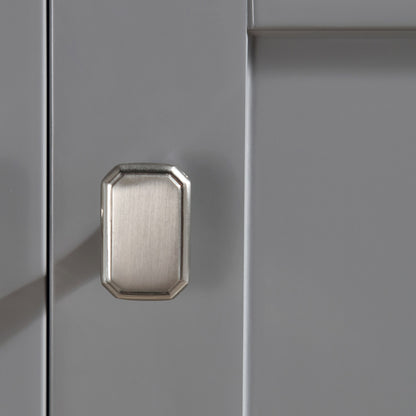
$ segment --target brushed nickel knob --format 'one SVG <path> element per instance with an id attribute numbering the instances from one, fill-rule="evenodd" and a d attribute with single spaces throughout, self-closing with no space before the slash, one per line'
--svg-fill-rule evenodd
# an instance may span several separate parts
<path id="1" fill-rule="evenodd" d="M 188 264 L 190 216 L 190 182 L 187 176 L 174 166 L 158 164 L 121 164 L 112 169 L 102 181 L 101 196 L 102 262 L 101 281 L 108 291 L 116 297 L 122 299 L 147 300 L 162 300 L 174 298 L 188 283 L 189 277 Z"/>

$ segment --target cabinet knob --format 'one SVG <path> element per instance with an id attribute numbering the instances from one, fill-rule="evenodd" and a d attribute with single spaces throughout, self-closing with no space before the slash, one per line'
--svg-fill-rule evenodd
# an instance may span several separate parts
<path id="1" fill-rule="evenodd" d="M 162 300 L 173 299 L 189 282 L 189 241 L 190 219 L 190 181 L 185 173 L 173 166 L 161 164 L 121 164 L 112 169 L 102 181 L 101 194 L 102 265 L 101 280 L 105 288 L 117 298 L 137 300 Z"/>

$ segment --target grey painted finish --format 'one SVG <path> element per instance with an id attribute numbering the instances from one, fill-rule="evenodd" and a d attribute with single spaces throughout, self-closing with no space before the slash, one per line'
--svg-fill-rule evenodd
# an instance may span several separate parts
<path id="1" fill-rule="evenodd" d="M 191 0 L 138 2 L 131 0 L 114 1 L 54 0 L 54 127 L 53 224 L 54 268 L 52 410 L 54 416 L 89 415 L 204 416 L 241 415 L 243 243 L 245 3 L 241 0 L 215 1 Z M 100 284 L 99 199 L 101 178 L 115 165 L 124 162 L 148 162 L 171 163 L 187 172 L 193 185 L 192 200 L 190 284 L 175 300 L 162 302 L 135 302 L 114 299 Z"/>
<path id="2" fill-rule="evenodd" d="M 414 415 L 416 410 L 415 382 L 416 308 L 414 297 L 416 290 L 416 224 L 415 220 L 416 146 L 416 72 L 415 39 L 348 39 L 333 35 L 332 39 L 315 39 L 261 38 L 257 40 L 254 75 L 253 124 L 253 209 L 252 392 L 252 416 L 279 414 L 287 416 Z"/>
<path id="3" fill-rule="evenodd" d="M 0 290 L 0 413 L 9 416 L 43 416 L 45 359 L 44 354 L 45 230 L 45 138 L 43 128 L 44 117 L 43 26 L 44 18 L 43 2 L 39 0 L 16 0 L 0 2 L 0 54 L 1 58 L 0 87 L 0 189 L 1 196 L 0 211 L 0 261 L 1 267 Z"/>
<path id="4" fill-rule="evenodd" d="M 0 82 L 1 97 L 0 102 L 0 191 L 2 196 L 0 224 L 0 262 L 2 269 L 2 275 L 0 283 L 0 294 L 2 298 L 44 274 L 44 192 L 44 174 L 43 99 L 43 40 L 42 36 L 43 14 L 42 1 L 19 1 L 2 3 L 0 7 L 0 51 L 2 58 Z"/>
<path id="5" fill-rule="evenodd" d="M 252 27 L 256 29 L 275 28 L 321 28 L 325 27 L 334 28 L 352 28 L 356 27 L 365 28 L 386 27 L 395 28 L 416 27 L 416 3 L 412 0 L 324 0 L 253 0 Z"/>

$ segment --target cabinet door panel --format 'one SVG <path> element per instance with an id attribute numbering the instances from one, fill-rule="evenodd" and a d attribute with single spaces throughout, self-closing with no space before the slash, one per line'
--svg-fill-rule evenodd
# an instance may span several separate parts
<path id="1" fill-rule="evenodd" d="M 9 416 L 40 416 L 44 414 L 46 356 L 45 351 L 45 324 L 46 204 L 46 169 L 45 100 L 44 11 L 43 2 L 39 0 L 0 1 L 0 55 L 1 59 L 0 80 L 0 261 L 1 268 L 0 285 L 0 413 Z"/>
<path id="2" fill-rule="evenodd" d="M 258 38 L 255 48 L 253 118 L 253 215 L 252 378 L 251 383 L 253 415 L 280 414 L 287 416 L 412 415 L 416 409 L 415 386 L 416 363 L 414 359 L 416 308 L 414 297 L 416 290 L 416 223 L 414 219 L 416 171 L 415 111 L 416 105 L 416 39 L 356 38 L 334 34 L 328 38 Z"/>
<path id="3" fill-rule="evenodd" d="M 54 0 L 54 73 L 53 228 L 54 264 L 52 411 L 55 416 L 145 415 L 150 416 L 241 415 L 243 244 L 244 102 L 245 25 L 244 1 L 131 1 Z M 190 284 L 172 301 L 130 301 L 114 299 L 100 284 L 99 222 L 100 181 L 114 165 L 129 162 L 171 163 L 186 172 L 192 183 Z"/>

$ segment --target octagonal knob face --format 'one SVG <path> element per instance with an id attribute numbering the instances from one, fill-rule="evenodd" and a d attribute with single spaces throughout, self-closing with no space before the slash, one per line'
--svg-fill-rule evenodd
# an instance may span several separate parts
<path id="1" fill-rule="evenodd" d="M 102 183 L 101 196 L 102 252 L 102 283 L 115 297 L 123 299 L 148 300 L 173 299 L 188 283 L 188 257 L 190 214 L 190 182 L 187 176 L 178 169 L 170 165 L 148 164 L 123 164 L 117 166 L 107 174 Z"/>

